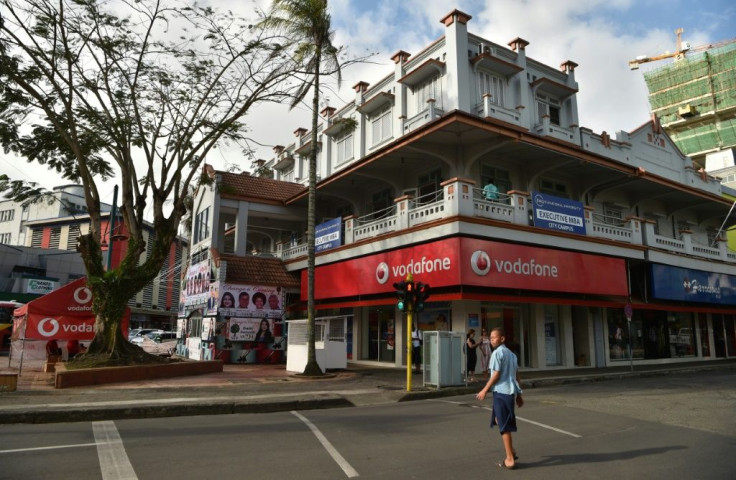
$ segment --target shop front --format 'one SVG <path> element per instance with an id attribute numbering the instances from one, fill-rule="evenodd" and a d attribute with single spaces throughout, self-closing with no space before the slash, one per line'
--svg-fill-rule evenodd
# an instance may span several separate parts
<path id="1" fill-rule="evenodd" d="M 646 266 L 647 291 L 651 291 L 651 298 L 634 304 L 630 321 L 620 309 L 607 310 L 608 357 L 612 365 L 622 361 L 657 363 L 695 359 L 726 358 L 736 355 L 736 338 L 734 331 L 736 316 L 736 276 L 663 265 L 653 264 Z"/>
<path id="2" fill-rule="evenodd" d="M 324 309 L 331 305 L 355 308 L 353 361 L 379 362 L 405 367 L 406 355 L 406 315 L 397 309 L 393 283 L 405 280 L 409 273 L 415 282 L 430 284 L 430 298 L 423 312 L 414 313 L 414 322 L 423 331 L 446 330 L 466 332 L 473 327 L 478 339 L 482 329 L 505 328 L 508 345 L 517 353 L 521 366 L 532 368 L 591 366 L 596 364 L 597 346 L 603 349 L 604 317 L 600 312 L 615 305 L 622 310 L 628 296 L 628 288 L 625 261 L 616 258 L 461 237 L 455 237 L 319 266 L 315 270 L 315 298 Z M 306 272 L 302 273 L 302 299 L 306 298 Z"/>

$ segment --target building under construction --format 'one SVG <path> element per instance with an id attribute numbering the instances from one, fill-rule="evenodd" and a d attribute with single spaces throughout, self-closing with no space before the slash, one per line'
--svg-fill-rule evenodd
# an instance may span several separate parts
<path id="1" fill-rule="evenodd" d="M 656 115 L 661 124 L 683 153 L 691 157 L 696 163 L 716 176 L 734 168 L 734 155 L 733 150 L 736 146 L 736 41 L 729 41 L 722 45 L 700 52 L 681 55 L 673 62 L 644 73 L 644 77 L 649 93 L 649 100 L 652 112 Z"/>

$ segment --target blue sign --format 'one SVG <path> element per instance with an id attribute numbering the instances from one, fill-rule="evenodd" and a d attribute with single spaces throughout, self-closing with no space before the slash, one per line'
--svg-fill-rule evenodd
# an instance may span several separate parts
<path id="1" fill-rule="evenodd" d="M 652 297 L 660 299 L 728 305 L 736 305 L 736 276 L 690 269 L 653 264 L 650 268 L 650 272 Z"/>
<path id="2" fill-rule="evenodd" d="M 342 245 L 341 236 L 342 227 L 341 217 L 336 218 L 320 224 L 315 227 L 315 252 L 325 251 Z"/>
<path id="3" fill-rule="evenodd" d="M 532 201 L 534 216 L 534 225 L 538 227 L 554 230 L 585 235 L 584 212 L 583 203 L 537 192 L 532 192 Z"/>

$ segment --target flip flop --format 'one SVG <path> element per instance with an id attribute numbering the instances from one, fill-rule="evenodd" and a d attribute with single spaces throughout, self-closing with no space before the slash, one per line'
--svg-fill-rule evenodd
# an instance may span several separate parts
<path id="1" fill-rule="evenodd" d="M 501 460 L 497 463 L 497 467 L 510 470 L 514 470 L 516 467 L 515 465 L 511 466 L 506 465 L 505 462 L 505 458 Z"/>

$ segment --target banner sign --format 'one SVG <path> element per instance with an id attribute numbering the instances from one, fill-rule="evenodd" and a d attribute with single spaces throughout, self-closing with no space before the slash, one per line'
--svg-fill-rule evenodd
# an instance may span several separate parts
<path id="1" fill-rule="evenodd" d="M 220 295 L 217 310 L 220 315 L 226 317 L 255 318 L 281 318 L 283 314 L 283 297 L 281 287 L 267 286 L 259 286 L 232 284 L 220 284 L 218 288 Z"/>
<path id="2" fill-rule="evenodd" d="M 415 280 L 437 287 L 460 285 L 622 296 L 629 294 L 624 260 L 594 255 L 466 238 L 451 238 L 438 241 L 317 267 L 315 271 L 315 298 L 322 299 L 393 292 L 392 284 L 405 279 L 410 272 Z M 306 298 L 306 271 L 302 271 L 301 298 Z"/>
<path id="3" fill-rule="evenodd" d="M 210 297 L 210 264 L 209 259 L 193 265 L 188 268 L 184 284 L 181 290 L 180 301 L 180 306 L 189 307 L 206 305 Z M 185 308 L 185 310 L 192 310 L 192 308 Z"/>
<path id="4" fill-rule="evenodd" d="M 22 288 L 22 292 L 26 293 L 44 295 L 54 290 L 59 287 L 59 282 L 50 280 L 40 279 L 23 279 Z"/>
<path id="5" fill-rule="evenodd" d="M 538 192 L 532 192 L 532 203 L 534 215 L 534 226 L 554 230 L 585 235 L 584 214 L 584 208 L 581 202 L 575 201 Z"/>
<path id="6" fill-rule="evenodd" d="M 229 341 L 254 341 L 256 333 L 260 328 L 263 321 L 268 322 L 268 332 L 273 332 L 273 320 L 252 318 L 231 318 L 229 325 Z M 272 334 L 268 337 L 273 338 Z"/>
<path id="7" fill-rule="evenodd" d="M 736 305 L 736 276 L 732 275 L 702 271 L 684 268 L 652 264 L 650 268 L 650 273 L 652 297 L 660 299 L 728 305 Z"/>
<path id="8" fill-rule="evenodd" d="M 320 224 L 315 227 L 315 252 L 320 252 L 336 248 L 342 244 L 341 234 L 342 220 L 340 216 L 336 218 Z"/>

